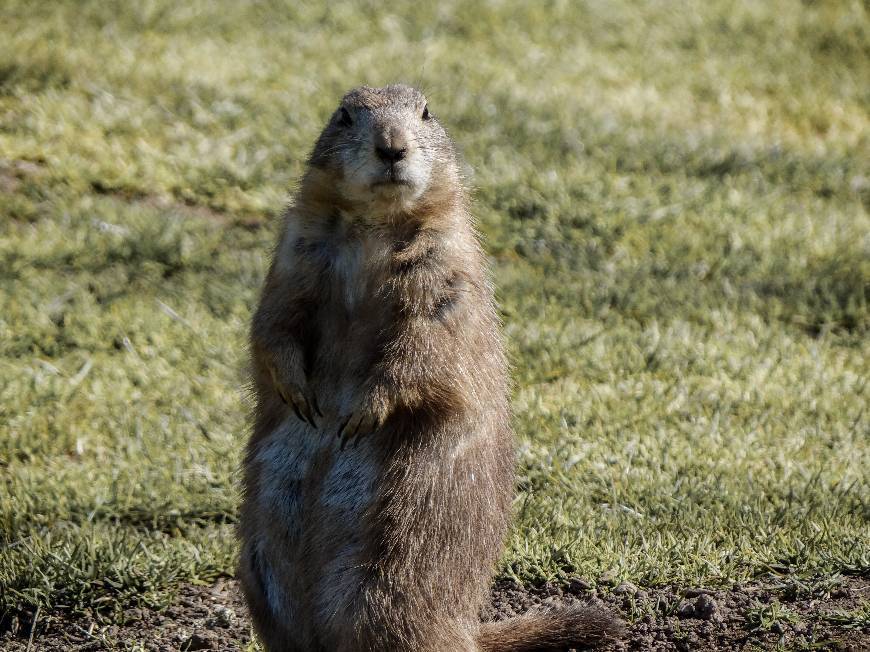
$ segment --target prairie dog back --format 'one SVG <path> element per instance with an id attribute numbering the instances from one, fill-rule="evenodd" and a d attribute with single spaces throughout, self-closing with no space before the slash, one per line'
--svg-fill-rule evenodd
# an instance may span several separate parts
<path id="1" fill-rule="evenodd" d="M 482 626 L 477 619 L 507 527 L 514 482 L 507 371 L 490 281 L 468 208 L 452 142 L 417 89 L 398 85 L 378 89 L 361 87 L 346 94 L 318 139 L 293 204 L 285 213 L 283 227 L 250 332 L 256 410 L 245 462 L 239 574 L 260 637 L 269 650 L 469 650 L 559 649 L 558 645 L 595 641 L 614 625 L 605 614 L 588 610 L 552 611 Z"/>

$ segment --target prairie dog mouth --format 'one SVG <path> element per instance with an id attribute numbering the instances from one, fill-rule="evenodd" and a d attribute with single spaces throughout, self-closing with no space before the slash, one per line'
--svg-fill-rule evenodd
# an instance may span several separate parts
<path id="1" fill-rule="evenodd" d="M 414 185 L 407 175 L 407 170 L 399 170 L 397 165 L 391 165 L 382 172 L 371 184 L 372 188 L 376 188 L 411 187 Z"/>
<path id="2" fill-rule="evenodd" d="M 400 178 L 395 179 L 385 179 L 376 181 L 372 183 L 372 187 L 389 186 L 406 186 L 410 187 L 413 185 L 410 181 Z"/>

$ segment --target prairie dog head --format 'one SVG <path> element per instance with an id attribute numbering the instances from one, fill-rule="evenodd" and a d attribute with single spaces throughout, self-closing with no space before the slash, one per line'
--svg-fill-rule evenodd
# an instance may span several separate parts
<path id="1" fill-rule="evenodd" d="M 346 94 L 319 138 L 311 157 L 311 165 L 327 172 L 342 200 L 359 209 L 372 209 L 379 212 L 396 213 L 412 210 L 425 196 L 446 183 L 457 184 L 455 157 L 451 141 L 443 128 L 429 111 L 427 100 L 419 90 L 403 85 L 391 85 L 381 88 L 359 87 Z"/>

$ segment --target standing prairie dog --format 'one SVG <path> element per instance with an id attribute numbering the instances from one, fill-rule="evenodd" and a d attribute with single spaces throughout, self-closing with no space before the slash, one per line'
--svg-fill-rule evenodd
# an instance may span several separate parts
<path id="1" fill-rule="evenodd" d="M 347 93 L 318 139 L 292 207 L 288 211 L 250 332 L 256 414 L 246 456 L 239 574 L 258 634 L 269 652 L 445 652 L 551 650 L 592 643 L 618 631 L 619 623 L 607 614 L 585 606 L 537 611 L 501 622 L 481 624 L 478 617 L 507 528 L 514 485 L 514 453 L 508 401 L 508 374 L 485 261 L 470 217 L 452 142 L 419 91 L 400 84 L 377 89 L 362 87 Z"/>

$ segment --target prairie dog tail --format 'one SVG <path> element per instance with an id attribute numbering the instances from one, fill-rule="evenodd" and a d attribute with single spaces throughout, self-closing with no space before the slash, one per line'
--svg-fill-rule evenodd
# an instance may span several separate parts
<path id="1" fill-rule="evenodd" d="M 587 604 L 577 604 L 551 608 L 537 608 L 519 616 L 500 621 L 482 624 L 476 641 L 483 652 L 526 652 L 563 651 L 573 647 L 583 647 L 618 638 L 624 631 L 624 623 L 604 610 Z"/>

